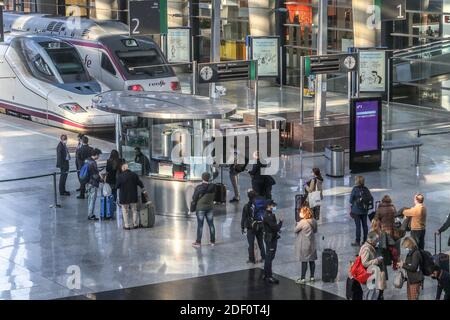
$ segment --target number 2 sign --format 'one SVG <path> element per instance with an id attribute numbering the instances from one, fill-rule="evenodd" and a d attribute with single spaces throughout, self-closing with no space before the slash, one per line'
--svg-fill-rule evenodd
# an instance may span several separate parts
<path id="1" fill-rule="evenodd" d="M 167 0 L 129 0 L 129 21 L 130 35 L 144 35 L 167 34 Z"/>

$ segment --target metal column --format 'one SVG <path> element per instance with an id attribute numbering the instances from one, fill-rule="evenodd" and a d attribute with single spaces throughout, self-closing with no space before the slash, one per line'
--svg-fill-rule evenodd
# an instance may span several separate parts
<path id="1" fill-rule="evenodd" d="M 210 62 L 220 62 L 220 12 L 221 0 L 211 0 L 212 7 L 211 14 L 211 31 Z M 215 99 L 215 83 L 211 83 L 209 89 L 209 96 Z"/>
<path id="2" fill-rule="evenodd" d="M 3 19 L 3 3 L 0 3 L 0 42 L 3 42 L 4 40 L 4 36 Z"/>
<path id="3" fill-rule="evenodd" d="M 327 19 L 328 17 L 327 12 L 328 0 L 316 0 L 318 3 L 318 24 L 317 47 L 317 55 L 327 55 L 327 41 L 328 23 Z M 319 74 L 316 79 L 317 82 L 315 99 L 314 118 L 315 121 L 323 120 L 326 116 L 326 103 L 327 81 L 327 75 L 323 75 Z"/>

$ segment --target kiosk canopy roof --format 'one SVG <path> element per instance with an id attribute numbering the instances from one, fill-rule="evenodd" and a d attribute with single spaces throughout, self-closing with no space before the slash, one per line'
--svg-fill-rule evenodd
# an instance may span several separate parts
<path id="1" fill-rule="evenodd" d="M 226 118 L 236 112 L 236 105 L 222 99 L 211 99 L 206 97 L 175 93 L 161 92 L 146 92 L 124 91 L 110 91 L 101 94 L 94 98 L 93 103 L 94 107 L 103 111 L 128 116 L 136 116 L 155 119 L 184 119 L 188 120 L 213 119 L 219 119 Z"/>

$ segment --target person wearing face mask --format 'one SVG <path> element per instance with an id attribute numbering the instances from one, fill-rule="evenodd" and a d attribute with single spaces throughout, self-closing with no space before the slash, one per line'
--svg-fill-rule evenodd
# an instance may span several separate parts
<path id="1" fill-rule="evenodd" d="M 60 141 L 57 147 L 56 154 L 57 152 L 57 162 L 56 167 L 60 169 L 59 192 L 61 196 L 70 196 L 70 193 L 66 189 L 66 182 L 69 170 L 69 162 L 71 158 L 67 147 L 67 143 L 68 139 L 66 134 L 61 134 Z"/>
<path id="2" fill-rule="evenodd" d="M 406 251 L 407 253 L 405 260 L 398 263 L 399 267 L 403 268 L 406 272 L 407 276 L 407 296 L 408 300 L 419 300 L 420 291 L 424 278 L 420 265 L 422 260 L 420 251 L 415 240 L 411 237 L 405 237 L 401 245 Z"/>
<path id="3" fill-rule="evenodd" d="M 379 236 L 376 232 L 372 231 L 368 233 L 366 242 L 362 245 L 359 252 L 359 256 L 361 257 L 361 262 L 363 266 L 367 269 L 372 266 L 378 266 L 378 267 L 382 266 L 383 260 L 382 256 L 377 255 L 377 248 L 379 244 Z M 377 280 L 377 288 L 376 288 L 379 292 L 377 299 L 382 299 L 382 292 L 379 291 L 383 291 L 386 283 L 379 283 Z M 363 286 L 364 297 L 366 297 L 366 300 L 369 294 L 369 290 L 367 286 Z M 382 278 L 380 282 L 383 282 Z"/>
<path id="4" fill-rule="evenodd" d="M 269 200 L 266 205 L 266 211 L 265 215 L 263 219 L 264 233 L 264 239 L 266 251 L 265 257 L 264 270 L 264 280 L 272 284 L 277 284 L 279 283 L 278 279 L 274 278 L 272 272 L 272 264 L 275 257 L 276 252 L 277 248 L 277 244 L 279 237 L 279 233 L 281 229 L 283 221 L 283 219 L 281 216 L 278 223 L 275 215 L 277 207 L 277 204 L 273 200 Z"/>
<path id="5" fill-rule="evenodd" d="M 315 260 L 317 260 L 317 252 L 316 248 L 315 235 L 317 232 L 317 223 L 313 216 L 312 210 L 308 207 L 302 207 L 299 212 L 300 220 L 297 224 L 294 231 L 296 235 L 295 248 L 295 252 L 297 257 L 301 263 L 301 278 L 296 280 L 296 284 L 304 284 L 307 283 L 305 279 L 309 263 L 310 271 L 310 281 L 314 283 L 315 264 Z"/>
<path id="6" fill-rule="evenodd" d="M 443 290 L 444 292 L 444 300 L 448 301 L 449 299 L 450 301 L 450 273 L 436 265 L 433 270 L 433 273 L 431 274 L 431 278 L 437 280 L 438 284 L 438 288 L 436 298 L 436 300 L 440 300 L 441 294 Z"/>

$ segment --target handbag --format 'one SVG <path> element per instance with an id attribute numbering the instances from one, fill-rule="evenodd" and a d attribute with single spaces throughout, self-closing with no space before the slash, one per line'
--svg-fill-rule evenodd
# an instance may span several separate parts
<path id="1" fill-rule="evenodd" d="M 310 208 L 314 208 L 321 205 L 321 192 L 317 190 L 317 181 L 315 181 L 315 190 L 309 193 L 308 196 L 308 201 Z"/>
<path id="2" fill-rule="evenodd" d="M 150 202 L 147 192 L 143 191 L 142 193 L 141 191 L 141 200 L 143 205 L 145 205 Z"/>
<path id="3" fill-rule="evenodd" d="M 361 284 L 365 284 L 371 275 L 371 274 L 367 272 L 366 268 L 363 266 L 360 255 L 358 256 L 355 261 L 351 268 L 350 272 L 353 278 L 359 282 Z"/>
<path id="4" fill-rule="evenodd" d="M 406 279 L 404 272 L 401 268 L 400 270 L 397 271 L 394 277 L 393 283 L 395 288 L 400 289 L 402 288 Z"/>
<path id="5" fill-rule="evenodd" d="M 111 195 L 112 194 L 112 190 L 110 185 L 108 183 L 104 183 L 103 186 L 102 191 L 102 195 L 105 197 L 107 197 Z"/>

